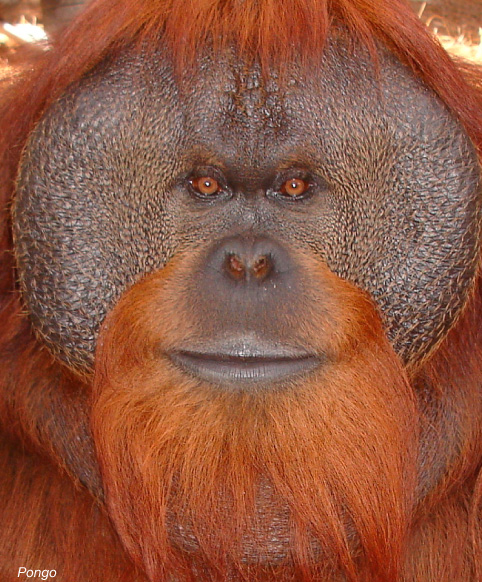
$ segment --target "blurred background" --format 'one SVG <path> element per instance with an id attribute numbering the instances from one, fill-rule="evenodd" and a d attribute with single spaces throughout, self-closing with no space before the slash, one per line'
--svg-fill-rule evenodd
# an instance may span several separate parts
<path id="1" fill-rule="evenodd" d="M 67 24 L 83 6 L 87 0 L 0 0 L 0 21 L 3 23 L 8 23 L 13 25 L 26 22 L 40 25 L 47 31 L 51 33 Z"/>
<path id="2" fill-rule="evenodd" d="M 46 50 L 49 42 L 83 7 L 90 0 L 0 0 L 0 78 L 7 76 L 25 54 L 24 45 L 31 45 L 34 50 Z M 410 2 L 414 11 L 421 19 L 438 37 L 447 50 L 460 57 L 482 63 L 482 0 L 429 0 L 423 1 L 415 0 Z"/>

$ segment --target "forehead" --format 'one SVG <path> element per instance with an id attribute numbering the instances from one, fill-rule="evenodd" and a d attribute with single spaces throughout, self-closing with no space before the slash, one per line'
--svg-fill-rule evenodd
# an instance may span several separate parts
<path id="1" fill-rule="evenodd" d="M 364 135 L 395 133 L 410 134 L 429 130 L 431 118 L 439 117 L 443 107 L 432 94 L 390 55 L 382 54 L 380 72 L 378 77 L 368 56 L 361 50 L 351 51 L 339 43 L 328 48 L 321 64 L 303 70 L 295 64 L 286 67 L 281 77 L 275 72 L 263 74 L 258 66 L 239 62 L 231 55 L 216 59 L 208 58 L 200 59 L 199 66 L 176 79 L 168 60 L 162 52 L 145 55 L 126 55 L 95 73 L 81 84 L 75 96 L 75 111 L 91 119 L 96 115 L 106 121 L 101 132 L 120 131 L 129 134 L 132 142 L 157 132 L 160 147 L 168 140 L 174 145 L 199 157 L 199 162 L 240 167 L 289 165 L 293 159 L 300 160 L 329 155 L 334 136 L 352 143 Z"/>

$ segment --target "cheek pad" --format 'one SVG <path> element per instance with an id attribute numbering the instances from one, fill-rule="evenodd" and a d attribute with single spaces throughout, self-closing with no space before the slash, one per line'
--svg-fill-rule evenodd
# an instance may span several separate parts
<path id="1" fill-rule="evenodd" d="M 125 289 L 146 273 L 161 267 L 173 238 L 168 236 L 163 199 L 170 179 L 180 170 L 177 166 L 179 141 L 171 138 L 180 131 L 180 114 L 168 101 L 175 99 L 175 88 L 158 72 L 160 86 L 155 95 L 156 107 L 163 111 L 157 124 L 143 125 L 143 111 L 153 97 L 149 84 L 139 85 L 135 63 L 125 67 L 122 62 L 115 67 L 85 80 L 69 94 L 50 108 L 31 136 L 22 160 L 14 205 L 14 225 L 15 249 L 20 280 L 27 308 L 35 329 L 55 355 L 77 370 L 88 371 L 92 366 L 98 329 L 105 316 Z"/>
<path id="2" fill-rule="evenodd" d="M 328 264 L 335 273 L 369 292 L 380 308 L 389 340 L 405 362 L 414 361 L 426 356 L 446 334 L 460 313 L 472 288 L 480 252 L 481 196 L 479 163 L 475 149 L 465 131 L 440 100 L 405 67 L 389 55 L 385 55 L 379 80 L 360 78 L 358 64 L 347 56 L 343 63 L 334 59 L 334 72 L 324 77 L 319 93 L 325 98 L 310 105 L 313 113 L 322 111 L 323 131 L 318 132 L 325 170 L 334 185 L 333 198 L 337 213 L 336 224 L 325 247 L 329 246 Z"/>

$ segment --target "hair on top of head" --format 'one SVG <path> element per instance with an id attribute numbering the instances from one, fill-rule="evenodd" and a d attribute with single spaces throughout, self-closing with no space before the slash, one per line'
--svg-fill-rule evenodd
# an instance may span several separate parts
<path id="1" fill-rule="evenodd" d="M 180 71 L 192 64 L 203 47 L 210 46 L 216 52 L 234 45 L 242 58 L 258 59 L 264 68 L 282 68 L 294 58 L 303 63 L 311 63 L 319 59 L 334 27 L 344 26 L 353 38 L 363 44 L 375 58 L 377 41 L 383 43 L 425 80 L 460 117 L 469 130 L 474 131 L 475 116 L 479 122 L 480 101 L 476 104 L 466 92 L 460 70 L 412 11 L 405 0 L 123 0 L 93 0 L 64 33 L 39 67 L 42 71 L 32 92 L 38 104 L 40 95 L 48 102 L 58 96 L 70 83 L 74 82 L 107 55 L 132 44 L 156 46 L 161 42 L 172 50 L 175 68 Z"/>

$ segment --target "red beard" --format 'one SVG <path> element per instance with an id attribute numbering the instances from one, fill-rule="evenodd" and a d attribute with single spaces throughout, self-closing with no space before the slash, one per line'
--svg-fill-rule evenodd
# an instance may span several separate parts
<path id="1" fill-rule="evenodd" d="M 190 268 L 186 266 L 170 267 L 143 280 L 127 292 L 104 324 L 97 356 L 92 423 L 110 516 L 127 550 L 153 581 L 222 580 L 274 581 L 315 580 L 391 581 L 397 578 L 407 534 L 414 494 L 418 425 L 413 393 L 399 360 L 385 339 L 376 311 L 366 296 L 319 265 L 310 265 L 318 274 L 319 289 L 312 290 L 311 313 L 297 328 L 297 341 L 308 343 L 325 357 L 317 370 L 282 385 L 241 390 L 223 389 L 189 376 L 173 364 L 166 354 L 185 337 L 198 332 L 182 294 Z"/>

